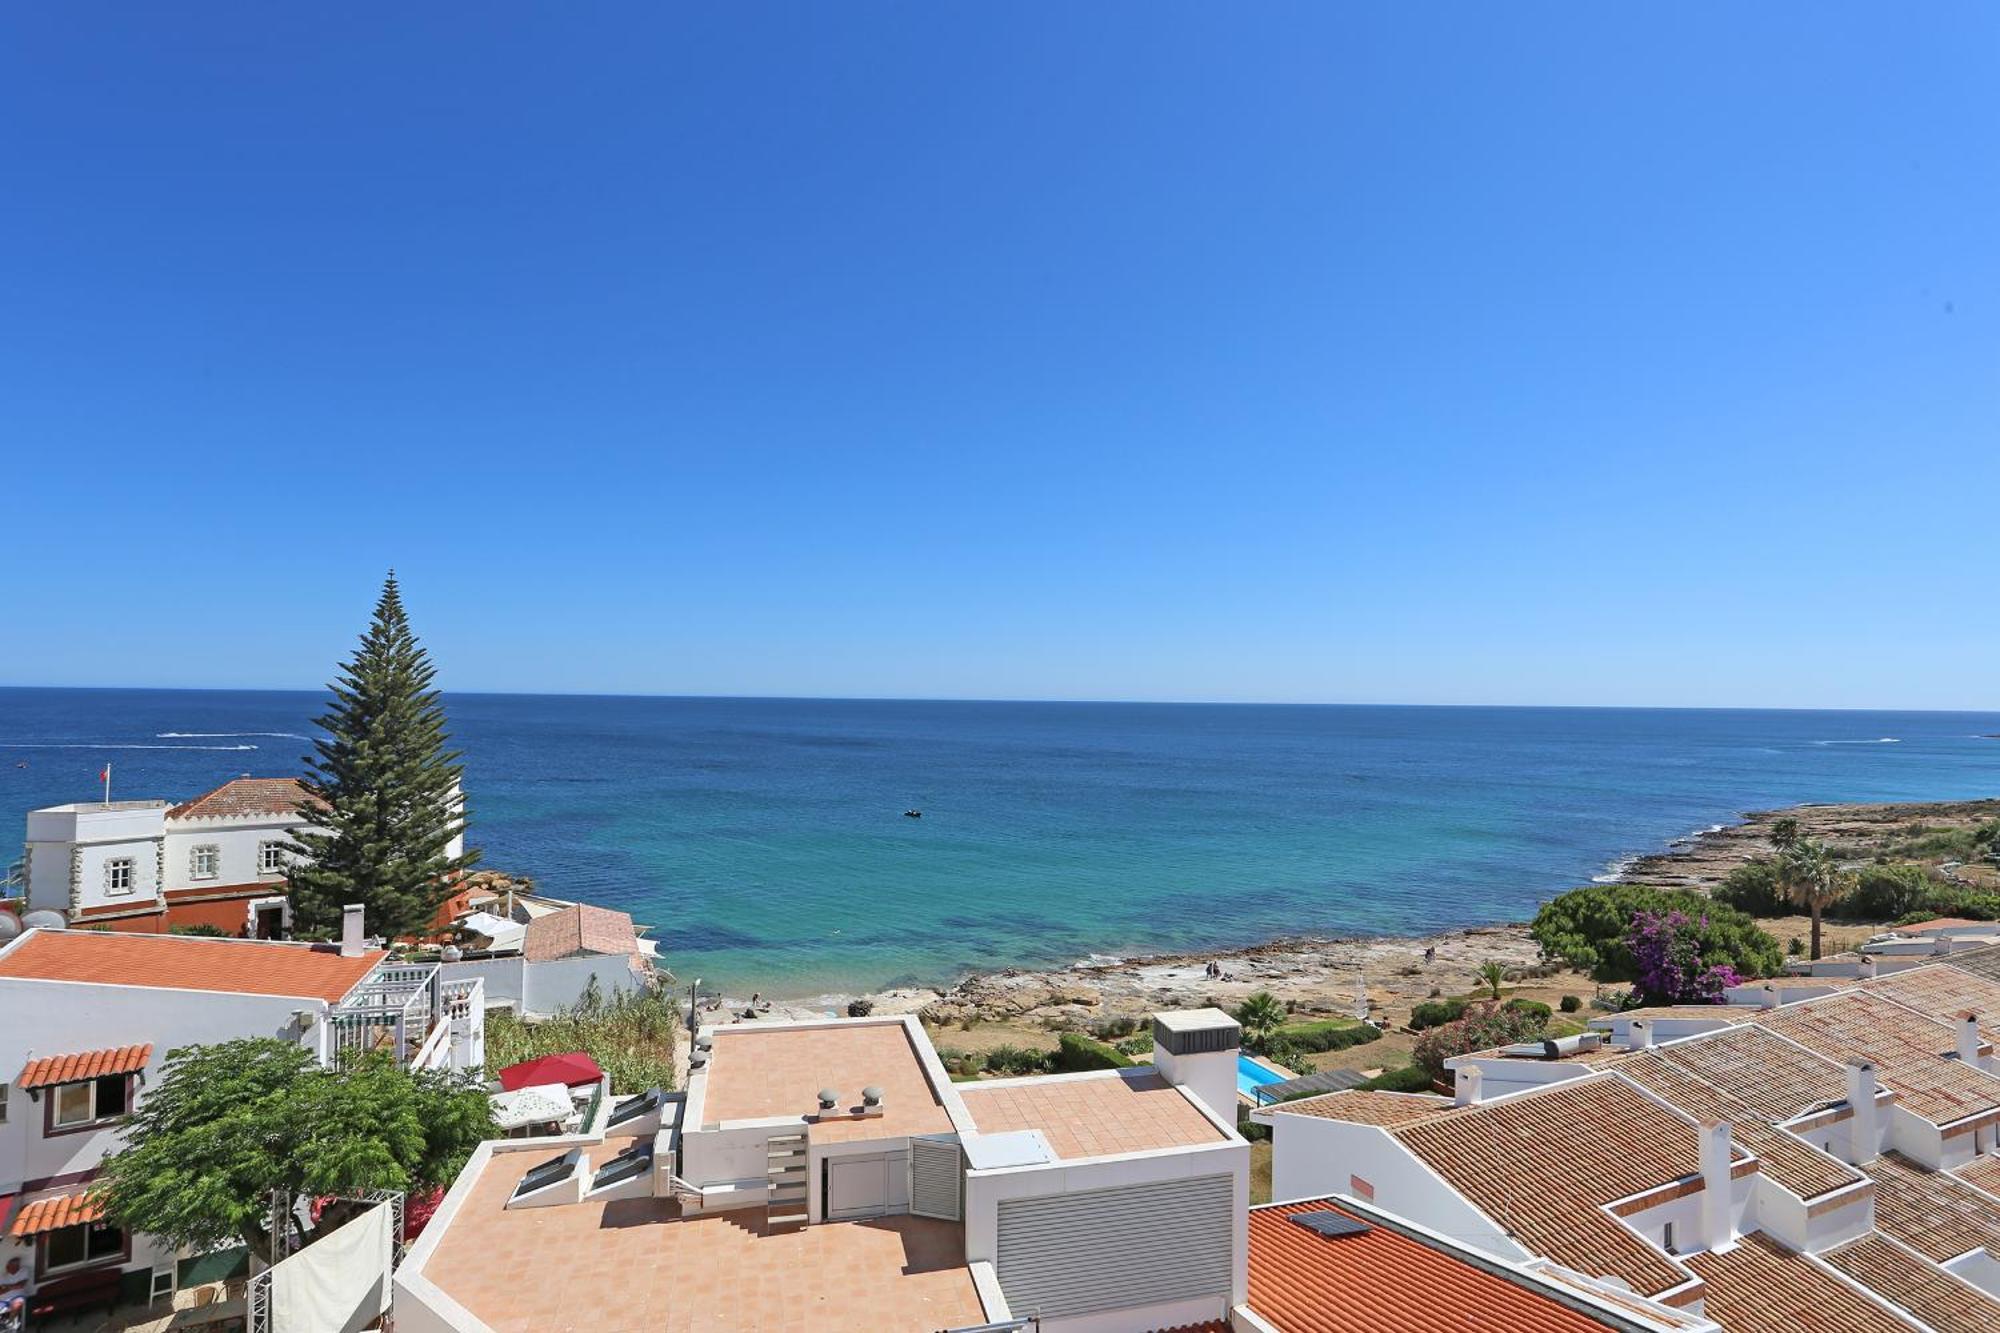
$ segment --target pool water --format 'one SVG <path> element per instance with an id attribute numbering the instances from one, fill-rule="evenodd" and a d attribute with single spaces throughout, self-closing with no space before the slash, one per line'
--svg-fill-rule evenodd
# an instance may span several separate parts
<path id="1" fill-rule="evenodd" d="M 1255 1061 L 1251 1056 L 1239 1052 L 1237 1064 L 1237 1084 L 1239 1091 L 1253 1100 L 1257 1100 L 1257 1089 L 1264 1085 L 1284 1081 L 1286 1077 Z"/>

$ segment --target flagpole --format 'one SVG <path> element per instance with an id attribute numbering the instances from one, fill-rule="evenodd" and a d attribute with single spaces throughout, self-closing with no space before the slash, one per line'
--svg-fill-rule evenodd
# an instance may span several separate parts
<path id="1" fill-rule="evenodd" d="M 103 805 L 108 808 L 110 804 L 111 765 L 107 763 L 103 768 L 104 790 Z"/>

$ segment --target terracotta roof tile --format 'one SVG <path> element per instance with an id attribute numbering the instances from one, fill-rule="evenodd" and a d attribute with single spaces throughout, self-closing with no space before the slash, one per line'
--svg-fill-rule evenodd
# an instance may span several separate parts
<path id="1" fill-rule="evenodd" d="M 2000 945 L 1950 954 L 1950 965 L 1979 976 L 2000 982 Z"/>
<path id="2" fill-rule="evenodd" d="M 1867 1170 L 1876 1183 L 1876 1228 L 1940 1264 L 1982 1247 L 2000 1261 L 2000 1215 L 1989 1197 L 1950 1174 L 1930 1172 L 1892 1151 L 1868 1164 Z"/>
<path id="3" fill-rule="evenodd" d="M 334 1002 L 345 996 L 387 955 L 376 949 L 348 959 L 331 950 L 302 944 L 188 936 L 125 934 L 94 931 L 39 930 L 28 932 L 0 953 L 0 977 L 187 990 L 313 998 Z"/>
<path id="4" fill-rule="evenodd" d="M 1806 1200 L 1864 1182 L 1867 1178 L 1857 1169 L 1771 1125 L 1740 1099 L 1698 1078 L 1667 1058 L 1665 1050 L 1632 1053 L 1613 1068 L 1697 1119 L 1729 1120 L 1735 1141 L 1759 1157 L 1761 1170 L 1779 1185 Z"/>
<path id="5" fill-rule="evenodd" d="M 958 1087 L 964 1105 L 982 1134 L 1039 1129 L 1059 1159 L 1069 1160 L 1221 1142 L 1226 1137 L 1182 1092 L 1151 1071 L 1114 1071 L 1091 1077 L 1049 1077 L 989 1085 L 965 1084 Z"/>
<path id="6" fill-rule="evenodd" d="M 144 1068 L 154 1047 L 147 1044 L 30 1059 L 16 1081 L 24 1090 L 136 1072 Z"/>
<path id="7" fill-rule="evenodd" d="M 1902 1108 L 1941 1125 L 2000 1106 L 2000 1080 L 1964 1066 L 1953 1058 L 1957 1036 L 1950 1024 L 1935 1021 L 1881 995 L 1857 989 L 1770 1010 L 1760 1024 L 1835 1061 L 1857 1056 L 1876 1063 L 1882 1082 L 1900 1094 Z"/>
<path id="8" fill-rule="evenodd" d="M 1973 973 L 1945 962 L 1888 974 L 1864 983 L 1861 989 L 1885 995 L 1925 1015 L 1945 1020 L 1968 1010 L 1979 1014 L 1980 1028 L 1989 1039 L 2000 1035 L 2000 981 Z"/>
<path id="9" fill-rule="evenodd" d="M 1743 1237 L 1733 1250 L 1695 1254 L 1685 1260 L 1706 1283 L 1703 1311 L 1731 1333 L 1884 1333 L 1885 1329 L 1921 1333 L 1921 1328 L 1874 1303 L 1807 1258 L 1785 1250 L 1758 1233 Z"/>
<path id="10" fill-rule="evenodd" d="M 1409 1124 L 1389 1131 L 1484 1213 L 1520 1237 L 1529 1250 L 1582 1273 L 1617 1277 L 1642 1295 L 1652 1296 L 1689 1282 L 1689 1275 L 1668 1256 L 1602 1209 L 1606 1204 L 1680 1181 L 1699 1180 L 1697 1127 L 1688 1117 L 1663 1107 L 1614 1073 L 1603 1073 Z"/>
<path id="11" fill-rule="evenodd" d="M 1272 1113 L 1307 1116 L 1384 1127 L 1407 1124 L 1453 1110 L 1453 1099 L 1435 1095 L 1377 1090 L 1348 1090 L 1276 1104 L 1264 1109 Z"/>
<path id="12" fill-rule="evenodd" d="M 785 1027 L 746 1023 L 715 1027 L 701 1115 L 705 1127 L 736 1120 L 798 1116 L 815 1142 L 951 1132 L 952 1123 L 903 1022 L 854 1019 L 818 1027 Z M 882 1117 L 815 1119 L 818 1090 L 831 1087 L 846 1106 L 856 1105 L 867 1085 L 884 1090 Z"/>
<path id="13" fill-rule="evenodd" d="M 1838 1062 L 1781 1036 L 1758 1023 L 1664 1044 L 1655 1049 L 1661 1057 L 1738 1099 L 1772 1122 L 1783 1122 L 1804 1113 L 1844 1101 L 1846 1093 L 1844 1058 Z"/>
<path id="14" fill-rule="evenodd" d="M 1599 1333 L 1610 1324 L 1554 1299 L 1528 1278 L 1512 1277 L 1467 1260 L 1437 1244 L 1380 1224 L 1366 1215 L 1322 1201 L 1253 1208 L 1249 1213 L 1250 1307 L 1283 1333 L 1431 1333 L 1441 1329 L 1502 1328 L 1512 1333 Z M 1321 1236 L 1289 1219 L 1308 1213 L 1332 1213 L 1368 1224 L 1366 1233 L 1332 1238 Z"/>
<path id="15" fill-rule="evenodd" d="M 53 1230 L 98 1220 L 104 1214 L 100 1198 L 93 1191 L 85 1190 L 76 1193 L 43 1198 L 25 1204 L 14 1219 L 9 1235 L 16 1238 L 29 1237 Z"/>
<path id="16" fill-rule="evenodd" d="M 580 954 L 631 955 L 636 952 L 636 938 L 632 918 L 627 913 L 585 904 L 576 904 L 530 920 L 526 927 L 522 944 L 523 957 L 530 961 L 543 961 L 565 958 Z"/>
<path id="17" fill-rule="evenodd" d="M 1989 1333 L 2000 1328 L 2000 1302 L 1910 1249 L 1876 1232 L 1848 1244 L 1823 1253 L 1821 1259 L 1868 1287 L 1872 1291 L 1913 1314 L 1940 1333 Z"/>
<path id="18" fill-rule="evenodd" d="M 289 815 L 308 805 L 315 806 L 319 803 L 307 794 L 300 780 L 295 778 L 245 778 L 231 780 L 212 790 L 168 810 L 167 818 L 173 820 L 201 819 L 253 815 Z"/>
<path id="19" fill-rule="evenodd" d="M 1952 1174 L 1970 1185 L 2000 1197 L 2000 1157 L 1990 1153 L 1975 1158 L 1970 1162 L 1952 1169 Z"/>

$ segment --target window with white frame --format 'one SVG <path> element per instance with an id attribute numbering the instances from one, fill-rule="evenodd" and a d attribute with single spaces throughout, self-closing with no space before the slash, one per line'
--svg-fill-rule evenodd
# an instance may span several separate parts
<path id="1" fill-rule="evenodd" d="M 116 1119 L 129 1110 L 129 1076 L 114 1075 L 81 1082 L 61 1084 L 52 1089 L 52 1125 L 59 1129 L 70 1129 Z"/>
<path id="2" fill-rule="evenodd" d="M 120 895 L 132 893 L 134 886 L 135 862 L 132 858 L 113 858 L 106 861 L 104 867 L 104 888 L 107 895 Z"/>
<path id="3" fill-rule="evenodd" d="M 43 1234 L 43 1273 L 48 1274 L 110 1260 L 122 1259 L 126 1252 L 126 1237 L 123 1229 L 111 1223 L 99 1221 L 55 1229 Z"/>
<path id="4" fill-rule="evenodd" d="M 220 873 L 221 859 L 219 845 L 213 844 L 197 845 L 192 849 L 190 859 L 190 872 L 193 879 L 204 880 L 217 878 Z"/>
<path id="5" fill-rule="evenodd" d="M 284 844 L 275 840 L 259 843 L 258 860 L 260 874 L 278 874 L 283 872 L 286 867 Z"/>

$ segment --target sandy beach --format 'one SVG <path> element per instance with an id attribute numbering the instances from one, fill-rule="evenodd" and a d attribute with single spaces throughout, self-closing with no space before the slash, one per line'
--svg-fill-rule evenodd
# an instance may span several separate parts
<path id="1" fill-rule="evenodd" d="M 1411 1005 L 1434 994 L 1459 995 L 1475 989 L 1479 968 L 1496 960 L 1518 978 L 1556 977 L 1561 970 L 1545 963 L 1524 922 L 1465 927 L 1420 937 L 1287 938 L 1225 952 L 1174 954 L 1078 963 L 1063 969 L 1010 969 L 971 976 L 947 989 L 904 987 L 859 996 L 831 995 L 759 1010 L 764 1017 L 810 1017 L 845 1011 L 849 999 L 865 999 L 879 1014 L 919 1013 L 932 1023 L 997 1022 L 1060 1026 L 1209 1002 L 1229 1006 L 1262 989 L 1308 1013 L 1356 1014 L 1363 999 L 1374 1016 L 1400 1023 Z M 1756 857 L 1771 854 L 1770 827 L 1782 817 L 1798 819 L 1802 834 L 1847 850 L 1874 846 L 1916 822 L 1932 827 L 1969 827 L 2000 816 L 2000 799 L 1928 803 L 1818 804 L 1746 813 L 1734 824 L 1690 833 L 1661 849 L 1632 856 L 1599 880 L 1710 890 L 1734 868 Z M 745 1002 L 732 996 L 724 1010 L 741 1015 Z M 1210 962 L 1220 965 L 1221 978 L 1207 975 Z M 1591 984 L 1570 974 L 1571 989 Z M 1574 885 L 1551 885 L 1553 895 Z"/>

